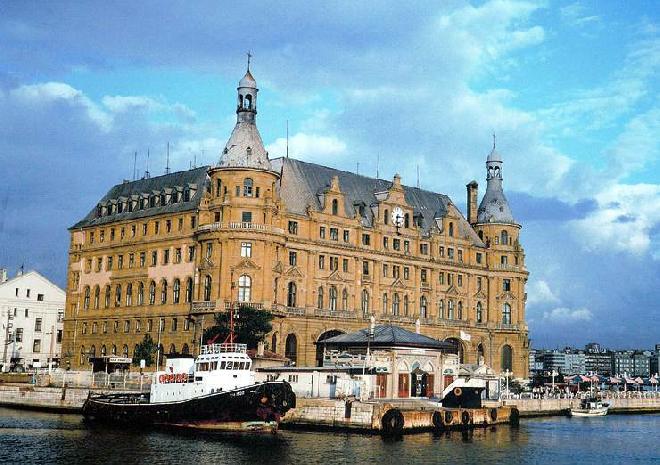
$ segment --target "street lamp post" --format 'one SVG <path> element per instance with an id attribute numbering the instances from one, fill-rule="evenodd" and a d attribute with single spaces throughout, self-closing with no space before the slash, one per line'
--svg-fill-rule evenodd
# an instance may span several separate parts
<path id="1" fill-rule="evenodd" d="M 558 374 L 558 372 L 557 371 L 553 369 L 551 373 L 552 379 L 552 394 L 554 394 L 555 386 L 555 378 Z"/>

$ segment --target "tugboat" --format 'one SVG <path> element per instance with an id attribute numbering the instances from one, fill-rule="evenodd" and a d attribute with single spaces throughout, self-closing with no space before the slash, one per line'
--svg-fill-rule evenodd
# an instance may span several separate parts
<path id="1" fill-rule="evenodd" d="M 248 357 L 246 344 L 234 343 L 233 312 L 230 332 L 225 343 L 202 345 L 200 354 L 196 359 L 191 356 L 168 357 L 164 371 L 157 371 L 154 376 L 149 393 L 122 393 L 112 394 L 90 393 L 83 406 L 83 415 L 85 420 L 143 426 L 166 426 L 218 431 L 263 431 L 276 432 L 282 416 L 296 404 L 296 397 L 290 385 L 285 381 L 255 382 L 255 373 L 251 370 L 252 360 Z"/>
<path id="2" fill-rule="evenodd" d="M 589 398 L 582 400 L 579 408 L 571 408 L 568 412 L 569 416 L 582 417 L 604 416 L 608 414 L 609 404 L 594 398 Z"/>

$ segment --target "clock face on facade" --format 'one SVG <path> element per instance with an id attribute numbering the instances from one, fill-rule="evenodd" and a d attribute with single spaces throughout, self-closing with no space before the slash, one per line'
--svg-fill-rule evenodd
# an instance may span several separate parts
<path id="1" fill-rule="evenodd" d="M 395 207 L 392 211 L 391 215 L 392 221 L 392 222 L 395 226 L 399 227 L 403 226 L 404 220 L 404 214 L 403 210 L 399 207 Z"/>

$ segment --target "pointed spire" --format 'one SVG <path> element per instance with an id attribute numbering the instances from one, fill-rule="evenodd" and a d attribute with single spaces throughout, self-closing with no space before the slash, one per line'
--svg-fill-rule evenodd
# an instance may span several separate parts
<path id="1" fill-rule="evenodd" d="M 503 163 L 502 158 L 496 150 L 496 139 L 493 133 L 493 147 L 487 158 L 486 164 L 487 170 L 487 186 L 486 191 L 478 209 L 477 219 L 477 223 L 498 223 L 517 224 L 514 219 L 506 198 L 503 191 L 502 182 L 503 182 L 502 167 Z"/>

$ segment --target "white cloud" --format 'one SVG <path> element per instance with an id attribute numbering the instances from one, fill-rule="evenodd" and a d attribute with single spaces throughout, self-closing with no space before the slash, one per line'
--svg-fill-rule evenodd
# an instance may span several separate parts
<path id="1" fill-rule="evenodd" d="M 562 19 L 568 24 L 572 26 L 583 26 L 589 23 L 595 23 L 600 22 L 601 18 L 597 15 L 589 15 L 585 6 L 579 2 L 575 2 L 560 8 L 560 14 Z"/>
<path id="2" fill-rule="evenodd" d="M 544 313 L 543 318 L 544 320 L 559 324 L 568 323 L 572 323 L 582 321 L 590 321 L 593 316 L 592 312 L 586 308 L 572 309 L 565 307 L 558 307 Z"/>
<path id="3" fill-rule="evenodd" d="M 559 303 L 559 299 L 555 293 L 551 290 L 549 284 L 544 280 L 537 280 L 532 282 L 528 288 L 528 304 L 555 304 Z"/>
<path id="4" fill-rule="evenodd" d="M 289 138 L 289 154 L 293 157 L 321 163 L 330 164 L 326 157 L 331 156 L 335 157 L 344 155 L 346 152 L 346 144 L 334 136 L 326 136 L 314 134 L 308 134 L 300 132 Z M 266 148 L 272 158 L 286 155 L 286 138 L 277 138 L 273 143 L 268 144 Z"/>
<path id="5" fill-rule="evenodd" d="M 653 228 L 660 224 L 660 185 L 650 184 L 625 185 L 621 184 L 611 186 L 596 196 L 598 208 L 584 219 L 571 221 L 571 226 L 575 235 L 583 244 L 586 249 L 593 250 L 628 252 L 639 255 L 648 251 L 652 242 L 651 232 Z"/>
<path id="6" fill-rule="evenodd" d="M 138 109 L 144 109 L 150 111 L 161 110 L 166 106 L 150 97 L 142 96 L 104 96 L 102 102 L 111 112 L 121 112 L 132 111 Z"/>

